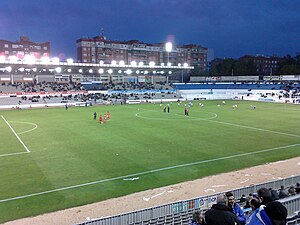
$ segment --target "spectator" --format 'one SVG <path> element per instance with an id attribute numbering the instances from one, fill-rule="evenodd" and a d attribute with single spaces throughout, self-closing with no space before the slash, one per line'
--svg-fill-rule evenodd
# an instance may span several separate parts
<path id="1" fill-rule="evenodd" d="M 279 198 L 281 199 L 289 196 L 288 193 L 285 189 L 283 185 L 282 185 L 279 191 Z"/>
<path id="2" fill-rule="evenodd" d="M 294 186 L 293 185 L 289 187 L 291 188 L 288 189 L 288 194 L 291 195 L 296 195 L 296 190 Z"/>
<path id="3" fill-rule="evenodd" d="M 249 203 L 251 207 L 252 212 L 251 213 L 249 217 L 248 221 L 251 221 L 253 216 L 255 216 L 257 213 L 261 205 L 261 202 L 259 198 L 254 196 L 250 201 Z"/>
<path id="4" fill-rule="evenodd" d="M 279 196 L 278 191 L 271 188 L 269 188 L 270 192 L 271 192 L 272 198 L 273 201 L 278 200 L 279 200 Z"/>
<path id="5" fill-rule="evenodd" d="M 246 198 L 245 194 L 242 194 L 241 198 L 239 200 L 240 203 L 246 202 L 247 199 Z"/>
<path id="6" fill-rule="evenodd" d="M 190 225 L 201 225 L 202 223 L 202 216 L 200 211 L 197 211 L 193 213 L 193 217 L 189 224 Z"/>
<path id="7" fill-rule="evenodd" d="M 217 197 L 217 203 L 213 205 L 212 206 L 205 214 L 203 220 L 203 225 L 239 225 L 240 223 L 237 217 L 232 212 L 231 208 L 226 205 L 227 204 L 227 200 L 226 195 L 220 195 L 218 196 Z"/>
<path id="8" fill-rule="evenodd" d="M 243 211 L 239 205 L 239 204 L 235 202 L 235 200 L 234 196 L 232 192 L 228 192 L 227 191 L 226 196 L 228 200 L 228 205 L 232 210 L 233 213 L 237 216 L 239 220 L 241 225 L 245 225 L 246 221 L 246 217 Z"/>
<path id="9" fill-rule="evenodd" d="M 244 208 L 250 208 L 251 206 L 250 207 L 250 202 L 253 197 L 253 195 L 254 194 L 250 193 L 249 194 L 246 198 L 246 206 L 245 204 Z"/>
<path id="10" fill-rule="evenodd" d="M 296 193 L 296 194 L 300 194 L 300 183 L 296 183 L 296 189 L 295 187 Z"/>
<path id="11" fill-rule="evenodd" d="M 256 212 L 251 216 L 247 225 L 285 225 L 286 223 L 287 213 L 287 209 L 281 203 L 277 201 L 269 202 L 266 206 L 262 205 L 258 208 Z"/>
<path id="12" fill-rule="evenodd" d="M 265 205 L 270 202 L 273 201 L 271 193 L 269 189 L 265 188 L 260 188 L 257 192 L 259 198 L 262 204 Z"/>

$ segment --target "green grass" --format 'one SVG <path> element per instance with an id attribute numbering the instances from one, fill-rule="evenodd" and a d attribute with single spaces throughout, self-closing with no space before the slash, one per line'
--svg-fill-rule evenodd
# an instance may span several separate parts
<path id="1" fill-rule="evenodd" d="M 237 110 L 232 109 L 233 101 L 227 101 L 226 105 L 217 106 L 221 101 L 204 101 L 204 108 L 200 108 L 197 101 L 191 109 L 189 118 L 184 116 L 184 106 L 173 103 L 170 113 L 164 113 L 158 104 L 101 106 L 70 108 L 57 108 L 5 111 L 0 112 L 31 152 L 22 154 L 27 151 L 1 117 L 0 119 L 0 191 L 0 222 L 31 216 L 99 201 L 135 192 L 185 181 L 223 172 L 231 171 L 252 166 L 295 157 L 300 155 L 300 105 L 239 101 Z M 110 111 L 112 119 L 102 126 L 92 118 L 95 110 L 99 115 Z M 124 176 L 136 174 L 128 177 L 140 177 L 135 181 L 124 181 Z M 256 111 L 251 108 L 252 103 L 257 106 Z M 97 181 L 97 184 L 81 185 Z M 39 192 L 38 195 L 28 196 Z M 14 155 L 5 154 L 22 153 Z M 19 196 L 23 198 L 12 199 Z M 76 185 L 82 186 L 69 188 Z M 195 162 L 203 163 L 191 164 Z"/>

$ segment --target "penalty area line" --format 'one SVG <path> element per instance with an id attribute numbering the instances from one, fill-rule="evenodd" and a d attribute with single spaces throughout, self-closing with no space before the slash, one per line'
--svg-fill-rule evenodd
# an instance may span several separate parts
<path id="1" fill-rule="evenodd" d="M 4 117 L 5 116 L 1 115 L 2 118 L 14 134 L 19 141 L 23 146 L 28 153 L 30 152 L 30 151 L 24 143 L 20 138 L 18 135 L 11 126 L 8 122 Z"/>
<path id="2" fill-rule="evenodd" d="M 60 191 L 72 189 L 97 184 L 118 180 L 135 176 L 143 175 L 157 172 L 169 170 L 179 168 L 191 166 L 201 164 L 212 162 L 219 161 L 227 159 L 236 158 L 244 156 L 251 155 L 278 150 L 294 147 L 300 146 L 300 142 L 299 144 L 296 144 L 278 147 L 251 152 L 234 155 L 227 156 L 211 159 L 184 164 L 173 166 L 162 168 L 150 170 L 149 171 L 139 172 L 134 174 L 130 174 L 117 177 L 100 180 L 71 186 L 64 187 L 46 191 L 34 193 L 26 195 L 9 198 L 0 200 L 0 203 L 5 202 L 36 196 L 42 195 L 45 194 L 58 192 Z"/>

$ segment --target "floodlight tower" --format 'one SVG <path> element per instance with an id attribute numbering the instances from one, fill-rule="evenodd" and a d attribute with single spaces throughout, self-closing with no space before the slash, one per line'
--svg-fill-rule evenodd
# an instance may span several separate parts
<path id="1" fill-rule="evenodd" d="M 169 65 L 169 55 L 172 50 L 172 46 L 173 47 L 171 42 L 167 42 L 165 45 L 165 50 L 167 51 L 168 55 L 168 62 L 167 62 Z"/>

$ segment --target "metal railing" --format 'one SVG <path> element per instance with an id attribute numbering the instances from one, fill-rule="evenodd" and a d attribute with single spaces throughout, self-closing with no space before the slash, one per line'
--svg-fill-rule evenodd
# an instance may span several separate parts
<path id="1" fill-rule="evenodd" d="M 169 215 L 174 215 L 182 212 L 186 212 L 192 210 L 205 210 L 209 208 L 216 203 L 216 196 L 221 193 L 216 193 L 213 195 L 205 196 L 193 199 L 170 203 L 168 204 L 140 210 L 122 214 L 113 216 L 96 219 L 76 224 L 77 225 L 83 225 L 87 224 L 92 225 L 125 225 L 132 224 L 157 218 Z M 264 183 L 257 184 L 242 188 L 230 190 L 235 196 L 240 196 L 243 194 L 247 195 L 251 193 L 256 193 L 257 190 L 263 187 L 275 189 L 279 189 L 281 185 L 285 186 L 289 186 L 294 185 L 298 182 L 300 182 L 300 175 L 282 179 Z M 300 195 L 292 196 L 281 201 L 287 208 L 289 217 L 293 216 L 295 212 L 300 210 Z"/>

